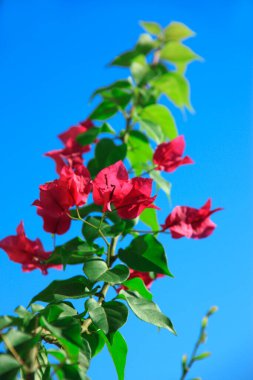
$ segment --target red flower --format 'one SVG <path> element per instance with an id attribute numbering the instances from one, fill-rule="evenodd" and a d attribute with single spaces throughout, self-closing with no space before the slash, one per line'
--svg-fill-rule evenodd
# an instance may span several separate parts
<path id="1" fill-rule="evenodd" d="M 113 203 L 118 212 L 119 216 L 126 219 L 131 219 L 135 218 L 146 208 L 157 208 L 152 204 L 156 197 L 150 197 L 152 188 L 152 180 L 138 177 L 129 180 L 127 171 L 122 161 L 119 161 L 114 164 L 100 171 L 93 182 L 93 197 L 95 204 L 102 205 L 103 207 L 103 211 L 111 211 L 111 203 Z"/>
<path id="2" fill-rule="evenodd" d="M 63 234 L 69 229 L 71 221 L 68 215 L 68 209 L 74 205 L 73 199 L 69 190 L 69 186 L 67 181 L 60 180 L 56 180 L 40 186 L 40 199 L 34 201 L 33 205 L 37 206 L 37 211 L 38 215 L 42 216 L 44 222 L 44 226 L 45 231 L 55 234 Z"/>
<path id="3" fill-rule="evenodd" d="M 65 166 L 61 169 L 60 180 L 67 182 L 68 188 L 73 200 L 73 205 L 80 206 L 84 205 L 86 202 L 89 194 L 92 188 L 90 174 L 86 167 L 82 165 L 77 165 L 74 171 L 72 168 Z"/>
<path id="4" fill-rule="evenodd" d="M 162 170 L 168 172 L 172 172 L 176 170 L 180 166 L 186 164 L 190 164 L 194 163 L 192 159 L 188 156 L 182 157 L 185 147 L 185 143 L 184 136 L 179 136 L 170 142 L 159 144 L 154 153 L 153 160 L 154 164 L 157 165 L 156 170 Z"/>
<path id="5" fill-rule="evenodd" d="M 119 161 L 114 164 L 106 168 L 101 170 L 96 177 L 93 182 L 93 197 L 95 204 L 103 206 L 103 212 L 107 211 L 111 211 L 111 204 L 120 199 L 124 196 L 125 190 L 128 191 L 129 185 L 128 174 L 126 169 L 122 161 Z"/>
<path id="6" fill-rule="evenodd" d="M 37 206 L 37 214 L 43 217 L 45 231 L 57 234 L 64 234 L 69 229 L 71 221 L 69 216 L 69 209 L 74 206 L 81 206 L 86 203 L 87 199 L 92 187 L 91 182 L 90 175 L 86 167 L 85 168 L 82 164 L 77 166 L 74 171 L 71 167 L 64 166 L 61 171 L 60 179 L 45 184 L 40 186 L 40 200 L 35 200 L 33 205 Z"/>
<path id="7" fill-rule="evenodd" d="M 58 136 L 65 146 L 63 149 L 55 150 L 46 153 L 45 155 L 52 158 L 56 164 L 56 171 L 60 174 L 62 168 L 66 165 L 68 165 L 73 168 L 77 165 L 82 163 L 82 154 L 91 150 L 89 145 L 85 146 L 81 146 L 76 140 L 77 136 L 82 133 L 86 131 L 94 126 L 91 120 L 87 119 L 76 126 L 70 127 L 67 131 L 63 133 Z"/>
<path id="8" fill-rule="evenodd" d="M 38 238 L 34 241 L 27 238 L 25 234 L 23 222 L 21 222 L 17 228 L 17 235 L 9 236 L 0 241 L 0 246 L 8 255 L 11 260 L 18 263 L 22 263 L 22 270 L 26 272 L 31 271 L 37 268 L 41 270 L 43 274 L 47 274 L 47 269 L 51 267 L 58 269 L 62 269 L 62 265 L 46 264 L 45 262 L 50 256 L 52 252 L 45 252 L 41 242 Z"/>
<path id="9" fill-rule="evenodd" d="M 210 220 L 210 215 L 222 209 L 220 208 L 211 211 L 211 200 L 209 199 L 204 206 L 199 209 L 193 208 L 186 206 L 179 206 L 175 207 L 171 214 L 167 218 L 164 225 L 162 226 L 164 230 L 169 229 L 173 238 L 180 238 L 184 236 L 188 238 L 192 238 L 197 239 L 208 237 L 214 230 L 217 225 Z"/>
<path id="10" fill-rule="evenodd" d="M 124 195 L 125 196 L 115 200 L 114 204 L 120 217 L 124 219 L 133 219 L 140 215 L 146 208 L 154 208 L 158 209 L 159 208 L 152 204 L 156 198 L 156 196 L 151 197 L 152 185 L 152 180 L 145 178 L 135 177 L 129 181 L 130 185 L 128 189 L 131 189 Z"/>

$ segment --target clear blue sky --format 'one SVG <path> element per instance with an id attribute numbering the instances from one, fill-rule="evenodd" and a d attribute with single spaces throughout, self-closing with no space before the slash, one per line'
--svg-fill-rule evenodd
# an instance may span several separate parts
<path id="1" fill-rule="evenodd" d="M 224 211 L 212 216 L 219 227 L 210 238 L 199 241 L 162 239 L 168 253 L 169 265 L 176 279 L 162 279 L 153 286 L 156 301 L 172 319 L 178 332 L 177 338 L 164 331 L 159 332 L 154 328 L 132 317 L 122 332 L 130 345 L 126 371 L 126 380 L 146 379 L 178 380 L 181 354 L 190 352 L 199 328 L 199 321 L 210 305 L 216 304 L 221 309 L 210 322 L 208 342 L 205 349 L 213 353 L 211 358 L 196 365 L 191 377 L 200 376 L 207 380 L 252 380 L 252 243 L 252 158 L 250 154 L 252 143 L 252 64 L 253 4 L 250 0 L 210 1 L 129 0 L 125 2 L 95 0 L 44 0 L 33 1 L 1 0 L 0 5 L 0 122 L 1 128 L 0 151 L 2 156 L 0 197 L 1 219 L 0 238 L 13 234 L 18 223 L 23 218 L 29 238 L 41 237 L 47 249 L 51 249 L 51 239 L 42 229 L 42 223 L 31 204 L 38 194 L 38 185 L 55 178 L 53 162 L 41 155 L 47 151 L 61 146 L 55 136 L 88 115 L 91 109 L 87 101 L 93 89 L 126 75 L 123 70 L 106 68 L 105 64 L 120 52 L 132 46 L 141 30 L 138 24 L 138 20 L 153 20 L 165 25 L 172 20 L 183 21 L 199 34 L 189 43 L 206 61 L 193 64 L 187 73 L 192 85 L 192 101 L 197 113 L 184 121 L 178 112 L 177 119 L 180 132 L 186 136 L 188 154 L 196 161 L 196 165 L 180 168 L 171 178 L 173 184 L 172 203 L 200 207 L 211 195 L 215 207 L 224 207 Z M 74 268 L 63 273 L 51 270 L 49 275 L 43 277 L 38 271 L 28 274 L 22 273 L 19 265 L 9 261 L 2 250 L 0 254 L 1 302 L 1 314 L 10 312 L 19 304 L 27 305 L 31 297 L 55 278 L 62 278 L 77 272 Z M 106 351 L 92 363 L 90 374 L 92 380 L 100 380 L 105 372 L 105 379 L 116 380 L 116 374 Z M 169 212 L 169 205 L 161 198 L 161 223 Z M 69 234 L 58 241 L 63 241 L 79 230 L 75 225 Z"/>

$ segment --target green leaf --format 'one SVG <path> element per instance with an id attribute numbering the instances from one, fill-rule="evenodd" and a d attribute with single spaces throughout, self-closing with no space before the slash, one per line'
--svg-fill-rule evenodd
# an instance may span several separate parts
<path id="1" fill-rule="evenodd" d="M 98 136 L 100 132 L 100 128 L 93 127 L 85 132 L 78 135 L 76 139 L 76 140 L 79 144 L 83 146 L 88 145 L 94 142 L 97 137 Z"/>
<path id="2" fill-rule="evenodd" d="M 141 21 L 140 24 L 144 29 L 146 31 L 151 34 L 152 34 L 156 36 L 160 35 L 162 33 L 162 29 L 160 25 L 159 24 L 155 22 L 151 22 Z"/>
<path id="3" fill-rule="evenodd" d="M 177 107 L 182 108 L 187 107 L 191 112 L 193 109 L 190 100 L 190 91 L 189 82 L 180 74 L 176 72 L 169 72 L 159 77 L 154 79 L 150 84 L 155 87 L 161 93 L 166 95 Z"/>
<path id="4" fill-rule="evenodd" d="M 148 300 L 152 300 L 152 294 L 146 287 L 146 286 L 141 278 L 137 277 L 135 277 L 124 282 L 122 285 L 126 287 L 130 290 L 133 291 L 137 291 L 142 297 L 147 299 Z"/>
<path id="5" fill-rule="evenodd" d="M 144 108 L 139 116 L 142 120 L 146 120 L 153 123 L 154 124 L 161 127 L 163 135 L 163 141 L 165 141 L 167 137 L 168 138 L 170 139 L 174 139 L 178 134 L 174 119 L 168 108 L 163 105 L 157 104 L 153 104 L 155 105 L 150 105 Z"/>
<path id="6" fill-rule="evenodd" d="M 95 158 L 88 162 L 88 168 L 90 172 L 93 177 L 101 170 L 106 167 L 117 162 L 117 161 L 122 160 L 126 157 L 127 149 L 126 144 L 117 145 L 110 139 L 105 138 L 99 141 L 96 146 L 95 151 Z"/>
<path id="7" fill-rule="evenodd" d="M 146 78 L 148 73 L 149 73 L 150 69 L 149 65 L 147 63 L 146 58 L 144 55 L 140 55 L 136 57 L 131 64 L 130 69 L 132 76 L 134 79 L 137 85 L 141 86 L 143 83 L 144 78 Z"/>
<path id="8" fill-rule="evenodd" d="M 140 218 L 140 220 L 145 224 L 150 227 L 153 231 L 158 231 L 160 228 L 157 218 L 156 210 L 152 208 L 147 208 L 141 213 Z"/>
<path id="9" fill-rule="evenodd" d="M 140 119 L 139 121 L 140 127 L 145 133 L 146 131 L 147 136 L 153 140 L 158 144 L 162 143 L 164 140 L 164 135 L 161 126 L 154 123 L 150 121 Z"/>
<path id="10" fill-rule="evenodd" d="M 97 257 L 94 257 L 86 262 L 84 266 L 84 272 L 90 281 L 93 282 L 97 281 L 102 274 L 106 272 L 108 269 L 107 265 L 105 261 Z"/>
<path id="11" fill-rule="evenodd" d="M 48 263 L 61 264 L 61 262 L 64 266 L 68 265 L 72 265 L 76 264 L 83 263 L 95 254 L 99 255 L 103 253 L 103 248 L 91 242 L 90 244 L 84 241 L 78 237 L 77 237 L 60 246 L 57 246 L 47 261 Z"/>
<path id="12" fill-rule="evenodd" d="M 105 342 L 103 338 L 95 331 L 92 331 L 92 332 L 88 334 L 84 334 L 84 338 L 88 341 L 91 351 L 91 356 L 93 357 L 97 355 L 103 348 L 105 344 Z"/>
<path id="13" fill-rule="evenodd" d="M 129 268 L 124 265 L 119 264 L 103 273 L 97 280 L 109 283 L 111 285 L 119 284 L 125 281 L 129 276 Z"/>
<path id="14" fill-rule="evenodd" d="M 8 316 L 0 316 L 0 330 L 4 330 L 3 329 L 14 324 L 15 326 L 15 322 L 19 323 L 19 318 L 10 317 Z"/>
<path id="15" fill-rule="evenodd" d="M 195 36 L 195 32 L 193 31 L 188 27 L 184 24 L 179 22 L 171 22 L 164 30 L 165 41 L 179 41 Z"/>
<path id="16" fill-rule="evenodd" d="M 104 311 L 105 311 L 109 327 L 109 331 L 110 333 L 114 333 L 126 323 L 128 315 L 128 310 L 126 306 L 120 302 L 115 301 L 111 301 L 109 302 L 104 302 L 103 305 Z"/>
<path id="17" fill-rule="evenodd" d="M 40 320 L 41 326 L 47 329 L 60 343 L 66 351 L 71 361 L 76 362 L 79 356 L 80 352 L 87 356 L 88 347 L 85 343 L 81 336 L 81 326 L 79 322 L 72 317 L 66 317 L 54 322 L 53 324 L 48 323 L 44 317 L 42 316 Z M 88 363 L 90 357 L 90 352 L 88 357 L 86 357 Z"/>
<path id="18" fill-rule="evenodd" d="M 126 362 L 126 358 L 128 349 L 127 350 L 127 345 L 123 337 L 118 330 L 113 336 L 112 339 L 109 340 L 105 334 L 101 331 L 99 333 L 103 338 L 107 346 L 109 352 L 112 358 L 117 372 L 118 378 L 118 380 L 124 380 L 124 375 Z"/>
<path id="19" fill-rule="evenodd" d="M 111 231 L 111 225 L 109 225 L 106 221 L 102 221 L 102 224 L 101 221 L 101 217 L 93 217 L 89 216 L 85 219 L 87 223 L 83 223 L 82 232 L 84 237 L 90 245 L 95 239 L 101 237 L 101 236 L 98 229 L 100 226 L 100 229 L 105 236 L 111 236 L 115 234 Z M 90 226 L 93 225 L 94 227 Z"/>
<path id="20" fill-rule="evenodd" d="M 100 129 L 101 134 L 102 133 L 105 133 L 116 134 L 115 130 L 113 129 L 109 123 L 105 122 L 106 123 L 103 123 Z"/>
<path id="21" fill-rule="evenodd" d="M 154 170 L 149 173 L 151 178 L 155 181 L 157 186 L 157 190 L 161 189 L 165 192 L 170 202 L 171 196 L 171 188 L 172 186 L 170 182 L 164 179 L 161 175 L 159 171 L 155 170 Z"/>
<path id="22" fill-rule="evenodd" d="M 143 54 L 145 55 L 151 52 L 154 48 L 158 47 L 157 41 L 154 41 L 149 34 L 142 34 L 139 39 L 137 43 L 133 49 L 125 52 L 117 57 L 109 64 L 113 66 L 129 67 L 134 60 L 138 55 Z"/>
<path id="23" fill-rule="evenodd" d="M 196 361 L 202 360 L 209 357 L 211 354 L 211 352 L 203 352 L 203 353 L 194 357 L 193 360 Z"/>
<path id="24" fill-rule="evenodd" d="M 84 207 L 79 208 L 79 210 L 78 210 L 81 217 L 84 218 L 90 214 L 94 212 L 101 212 L 102 214 L 102 206 L 91 203 L 91 204 L 83 206 Z M 71 216 L 77 218 L 78 216 L 77 211 L 74 209 L 69 212 L 71 212 Z"/>
<path id="25" fill-rule="evenodd" d="M 132 240 L 129 247 L 119 250 L 119 258 L 131 268 L 138 271 L 147 272 L 151 271 L 156 273 L 163 274 L 173 277 L 167 266 L 167 261 L 164 249 L 162 245 L 153 235 L 148 234 L 146 235 L 142 235 Z"/>
<path id="26" fill-rule="evenodd" d="M 0 354 L 0 377 L 2 380 L 7 379 L 8 373 L 9 372 L 13 373 L 13 375 L 12 379 L 15 378 L 16 373 L 17 373 L 21 366 L 11 355 L 4 354 Z"/>
<path id="27" fill-rule="evenodd" d="M 105 100 L 101 103 L 100 103 L 90 115 L 89 118 L 92 120 L 106 120 L 110 118 L 115 115 L 118 111 L 118 106 L 113 102 L 109 100 Z"/>
<path id="28" fill-rule="evenodd" d="M 135 130 L 129 132 L 127 144 L 128 148 L 127 157 L 131 164 L 136 174 L 136 175 L 140 175 L 148 162 L 152 160 L 153 153 L 152 149 L 149 144 L 149 140 L 147 138 L 142 132 Z"/>
<path id="29" fill-rule="evenodd" d="M 122 298 L 126 300 L 129 306 L 136 316 L 140 319 L 146 322 L 154 325 L 158 327 L 167 329 L 174 334 L 176 334 L 174 328 L 170 319 L 162 313 L 156 304 L 150 300 L 141 297 L 137 297 L 133 295 L 126 291 L 122 290 L 120 292 L 120 296 L 124 296 Z"/>
<path id="30" fill-rule="evenodd" d="M 53 322 L 58 319 L 67 317 L 68 316 L 76 316 L 77 314 L 77 310 L 70 303 L 60 302 L 59 303 L 46 305 L 46 307 L 40 314 L 44 316 L 49 323 Z"/>
<path id="31" fill-rule="evenodd" d="M 11 345 L 11 346 L 15 346 L 14 347 L 24 343 L 32 339 L 33 338 L 32 336 L 28 334 L 17 330 L 11 329 L 4 335 L 5 337 Z"/>
<path id="32" fill-rule="evenodd" d="M 103 307 L 94 299 L 91 298 L 86 301 L 85 305 L 89 313 L 90 317 L 97 328 L 101 329 L 105 334 L 107 334 L 109 330 L 109 326 L 106 313 Z"/>
<path id="33" fill-rule="evenodd" d="M 125 79 L 127 80 L 119 80 L 114 82 L 110 85 L 102 87 L 98 89 L 92 94 L 91 99 L 95 97 L 96 95 L 100 95 L 103 97 L 107 97 L 108 95 L 108 93 L 112 93 L 113 90 L 122 90 L 129 93 L 131 91 L 132 87 L 132 86 L 129 80 Z"/>
<path id="34" fill-rule="evenodd" d="M 173 41 L 165 44 L 160 53 L 160 58 L 173 63 L 176 64 L 187 64 L 195 60 L 202 60 L 202 58 L 193 51 L 193 50 L 179 42 L 175 41 Z"/>
<path id="35" fill-rule="evenodd" d="M 41 292 L 36 295 L 31 301 L 29 305 L 35 301 L 50 302 L 60 301 L 65 299 L 76 298 L 83 298 L 90 294 L 91 294 L 89 288 L 92 284 L 83 276 L 79 275 L 66 280 L 55 280 L 47 287 Z"/>

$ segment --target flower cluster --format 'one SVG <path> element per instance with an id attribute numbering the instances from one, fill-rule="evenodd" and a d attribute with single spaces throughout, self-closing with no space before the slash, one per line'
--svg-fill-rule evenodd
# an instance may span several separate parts
<path id="1" fill-rule="evenodd" d="M 46 232 L 60 235 L 66 233 L 70 227 L 71 221 L 70 208 L 83 206 L 87 201 L 89 194 L 92 193 L 94 204 L 102 206 L 103 213 L 116 212 L 121 219 L 135 219 L 147 208 L 159 208 L 153 204 L 157 196 L 151 196 L 152 188 L 152 179 L 140 177 L 129 178 L 128 171 L 121 160 L 101 170 L 92 181 L 89 171 L 83 164 L 83 153 L 90 151 L 90 146 L 80 146 L 76 140 L 77 136 L 94 127 L 93 122 L 88 119 L 76 126 L 72 126 L 65 132 L 59 135 L 60 140 L 64 143 L 64 148 L 48 152 L 46 156 L 50 157 L 56 162 L 56 168 L 59 178 L 40 186 L 40 197 L 32 203 L 37 207 L 37 212 L 43 219 L 43 227 Z M 207 237 L 212 233 L 216 226 L 210 219 L 211 214 L 221 209 L 219 208 L 211 211 L 211 199 L 200 209 L 185 206 L 177 206 L 166 219 L 161 231 L 169 230 L 173 239 L 184 237 L 198 239 Z M 10 236 L 0 241 L 0 247 L 6 251 L 12 261 L 21 263 L 23 270 L 28 271 L 39 268 L 43 273 L 47 273 L 47 267 L 61 267 L 44 263 L 52 252 L 45 252 L 39 239 L 32 241 L 26 238 L 22 222 L 17 229 L 17 236 Z M 185 149 L 185 141 L 183 136 L 179 136 L 173 140 L 160 144 L 156 149 L 153 156 L 154 169 L 171 173 L 176 170 L 179 166 L 194 163 L 189 156 L 182 157 Z M 140 272 L 130 269 L 130 278 L 140 277 L 144 282 L 149 289 L 155 278 L 148 272 Z"/>

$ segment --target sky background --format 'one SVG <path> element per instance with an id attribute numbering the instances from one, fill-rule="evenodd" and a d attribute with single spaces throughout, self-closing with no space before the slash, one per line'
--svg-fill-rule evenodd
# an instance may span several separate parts
<path id="1" fill-rule="evenodd" d="M 153 286 L 154 298 L 163 310 L 174 322 L 178 337 L 141 322 L 131 315 L 127 325 L 122 331 L 129 345 L 125 380 L 146 379 L 177 380 L 180 376 L 180 362 L 182 354 L 190 353 L 197 336 L 201 318 L 211 305 L 219 305 L 219 311 L 210 321 L 208 329 L 209 339 L 204 349 L 212 352 L 211 358 L 196 364 L 189 378 L 200 376 L 205 380 L 253 380 L 252 355 L 252 225 L 252 157 L 250 153 L 252 142 L 252 63 L 253 3 L 249 0 L 205 2 L 201 1 L 129 0 L 125 2 L 114 1 L 54 0 L 33 1 L 1 0 L 0 5 L 0 122 L 1 129 L 0 150 L 2 156 L 0 198 L 0 239 L 13 234 L 20 220 L 24 220 L 27 234 L 30 238 L 40 237 L 48 250 L 52 248 L 51 237 L 42 230 L 42 221 L 31 204 L 37 197 L 39 185 L 56 177 L 53 163 L 50 159 L 43 157 L 43 153 L 61 146 L 56 136 L 70 126 L 87 117 L 93 106 L 88 104 L 89 96 L 96 88 L 128 75 L 126 70 L 105 67 L 107 63 L 119 53 L 132 47 L 141 31 L 138 20 L 158 21 L 164 26 L 173 20 L 184 22 L 197 32 L 197 37 L 188 41 L 189 45 L 205 58 L 205 63 L 193 63 L 187 72 L 192 88 L 192 101 L 196 114 L 183 119 L 180 113 L 175 113 L 180 133 L 186 136 L 187 152 L 197 164 L 181 168 L 169 177 L 173 185 L 171 206 L 163 197 L 157 198 L 161 209 L 161 223 L 175 205 L 201 206 L 211 196 L 214 207 L 224 207 L 224 211 L 213 215 L 213 219 L 219 226 L 210 238 L 198 241 L 183 239 L 173 241 L 167 235 L 161 239 L 168 253 L 169 266 L 176 278 L 158 280 Z M 63 273 L 51 270 L 49 276 L 42 276 L 38 270 L 28 274 L 22 273 L 20 265 L 10 262 L 6 254 L 0 251 L 0 272 L 1 314 L 10 313 L 19 304 L 27 305 L 32 296 L 56 278 L 66 278 L 77 273 L 77 268 L 72 268 Z M 92 363 L 89 374 L 92 380 L 108 379 L 116 380 L 116 373 L 105 349 Z M 58 244 L 79 233 L 79 226 L 73 225 L 71 232 L 58 239 Z"/>

